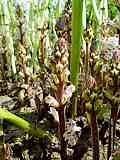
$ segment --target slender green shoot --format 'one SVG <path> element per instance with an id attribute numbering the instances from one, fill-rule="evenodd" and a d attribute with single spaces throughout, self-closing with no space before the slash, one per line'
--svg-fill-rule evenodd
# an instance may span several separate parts
<path id="1" fill-rule="evenodd" d="M 19 117 L 6 110 L 2 108 L 0 108 L 0 119 L 1 119 L 5 120 L 4 119 L 9 122 L 23 129 L 27 132 L 33 135 L 34 136 L 38 137 L 40 138 L 45 137 L 49 138 L 48 134 L 43 131 L 42 129 L 38 128 L 36 129 L 32 127 L 32 124 L 22 118 Z"/>
<path id="2" fill-rule="evenodd" d="M 73 0 L 72 3 L 72 48 L 71 52 L 70 63 L 71 81 L 73 84 L 74 85 L 77 87 L 78 75 L 79 71 L 80 55 L 80 51 L 82 35 L 83 26 L 82 25 L 82 16 L 83 4 L 83 0 L 75 0 L 75 1 Z M 76 114 L 77 110 L 77 101 L 76 97 L 73 101 L 73 105 L 72 114 L 73 118 Z"/>

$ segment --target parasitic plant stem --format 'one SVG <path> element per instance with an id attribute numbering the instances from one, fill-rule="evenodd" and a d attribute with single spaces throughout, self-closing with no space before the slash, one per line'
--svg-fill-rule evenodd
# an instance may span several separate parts
<path id="1" fill-rule="evenodd" d="M 96 114 L 96 110 L 95 112 L 94 107 L 92 107 L 91 116 L 91 127 L 92 141 L 93 155 L 93 160 L 99 160 L 99 139 L 98 128 Z"/>
<path id="2" fill-rule="evenodd" d="M 64 81 L 60 81 L 57 89 L 57 97 L 56 98 L 57 100 L 60 104 L 60 106 L 58 110 L 59 120 L 59 133 L 61 145 L 61 160 L 66 160 L 67 158 L 66 145 L 66 141 L 65 143 L 63 135 L 65 131 L 65 118 L 64 107 L 61 103 L 61 101 L 64 91 Z"/>

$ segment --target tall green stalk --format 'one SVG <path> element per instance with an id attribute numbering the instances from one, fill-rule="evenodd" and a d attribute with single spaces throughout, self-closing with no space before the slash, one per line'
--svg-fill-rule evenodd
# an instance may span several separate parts
<path id="1" fill-rule="evenodd" d="M 92 5 L 97 19 L 98 23 L 100 23 L 100 17 L 99 12 L 97 7 L 96 0 L 92 0 Z"/>
<path id="2" fill-rule="evenodd" d="M 77 80 L 78 82 L 77 78 L 79 71 L 80 55 L 80 51 L 82 35 L 83 26 L 82 23 L 82 16 L 83 4 L 83 0 L 73 0 L 72 3 L 72 48 L 71 52 L 70 63 L 71 81 L 76 87 L 77 85 Z M 72 117 L 74 117 L 77 113 L 77 98 L 76 95 L 73 99 L 72 112 Z"/>

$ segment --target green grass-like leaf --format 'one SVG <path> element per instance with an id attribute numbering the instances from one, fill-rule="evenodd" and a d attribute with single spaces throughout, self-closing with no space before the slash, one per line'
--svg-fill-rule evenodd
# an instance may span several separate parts
<path id="1" fill-rule="evenodd" d="M 32 124 L 25 120 L 19 117 L 14 114 L 13 114 L 10 112 L 2 108 L 0 108 L 0 119 L 4 119 L 9 122 L 23 129 L 34 136 L 39 137 L 37 138 L 41 138 L 45 137 L 50 139 L 50 136 L 41 129 L 39 128 L 36 129 L 32 127 Z"/>

